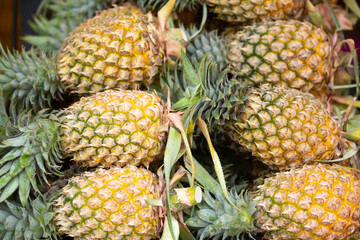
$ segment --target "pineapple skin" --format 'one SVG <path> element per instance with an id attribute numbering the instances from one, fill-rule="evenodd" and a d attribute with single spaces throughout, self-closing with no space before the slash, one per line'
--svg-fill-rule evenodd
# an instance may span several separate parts
<path id="1" fill-rule="evenodd" d="M 249 26 L 240 31 L 234 32 L 229 34 L 229 42 L 230 48 L 229 55 L 230 71 L 234 74 L 236 74 L 244 81 L 257 86 L 264 83 L 268 83 L 275 86 L 284 86 L 297 89 L 304 91 L 320 91 L 326 86 L 330 79 L 332 65 L 332 49 L 330 40 L 324 31 L 308 22 L 303 22 L 296 20 L 278 20 Z"/>
<path id="2" fill-rule="evenodd" d="M 218 15 L 219 19 L 230 22 L 238 22 L 265 21 L 285 19 L 296 17 L 300 13 L 302 13 L 304 7 L 305 1 L 301 0 L 235 0 L 205 0 L 206 4 L 213 8 L 209 9 Z"/>
<path id="3" fill-rule="evenodd" d="M 274 177 L 265 179 L 263 184 L 259 186 L 255 199 L 258 201 L 255 219 L 255 226 L 265 232 L 265 238 L 274 240 L 283 239 L 327 239 L 331 240 L 336 239 L 344 239 L 349 236 L 360 227 L 360 183 L 359 174 L 355 171 L 345 167 L 339 166 L 333 166 L 322 164 L 305 166 L 302 169 L 279 173 Z"/>
<path id="4" fill-rule="evenodd" d="M 58 65 L 58 72 L 64 89 L 80 94 L 97 92 L 102 90 L 118 88 L 125 89 L 137 89 L 141 87 L 147 87 L 157 76 L 164 60 L 164 48 L 159 39 L 159 32 L 156 25 L 151 16 L 142 14 L 140 9 L 128 3 L 121 7 L 117 6 L 111 9 L 101 11 L 98 15 L 86 21 L 73 31 L 65 41 L 57 61 Z"/>
<path id="5" fill-rule="evenodd" d="M 235 131 L 234 133 L 235 139 L 255 156 L 265 164 L 272 168 L 282 170 L 297 167 L 314 160 L 331 160 L 339 154 L 337 147 L 340 140 L 340 127 L 327 111 L 320 101 L 314 98 L 311 94 L 302 92 L 294 89 L 278 88 L 266 84 L 259 87 L 261 88 L 250 88 L 244 100 L 244 104 L 238 114 L 238 121 L 230 122 L 231 126 Z"/>
<path id="6" fill-rule="evenodd" d="M 99 169 L 95 172 L 87 172 L 79 176 L 71 178 L 66 186 L 62 189 L 60 197 L 55 200 L 54 207 L 56 215 L 55 218 L 60 232 L 79 239 L 144 239 L 148 240 L 158 238 L 160 230 L 159 209 L 147 203 L 144 199 L 154 199 L 160 197 L 160 193 L 158 183 L 156 176 L 146 169 L 138 168 L 134 166 L 128 166 L 123 168 L 114 167 L 107 170 L 103 169 Z"/>
<path id="7" fill-rule="evenodd" d="M 119 166 L 123 166 L 127 164 L 136 165 L 143 165 L 147 166 L 162 155 L 164 150 L 167 133 L 167 117 L 165 105 L 157 95 L 141 91 L 131 90 L 108 90 L 88 97 L 84 97 L 65 110 L 62 122 L 62 149 L 68 155 L 73 156 L 73 160 L 81 162 L 85 166 L 101 166 L 106 167 L 112 164 Z"/>

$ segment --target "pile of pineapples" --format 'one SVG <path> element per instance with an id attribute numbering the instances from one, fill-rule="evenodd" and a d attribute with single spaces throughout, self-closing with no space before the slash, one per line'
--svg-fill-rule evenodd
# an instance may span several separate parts
<path id="1" fill-rule="evenodd" d="M 360 16 L 360 9 L 355 1 L 265 0 L 77 0 L 44 0 L 30 25 L 37 34 L 22 38 L 33 46 L 30 50 L 13 51 L 0 48 L 0 239 L 187 239 L 357 239 L 360 234 L 360 167 L 358 150 L 360 143 L 360 84 L 358 59 L 353 40 L 345 38 L 346 31 L 352 30 Z"/>

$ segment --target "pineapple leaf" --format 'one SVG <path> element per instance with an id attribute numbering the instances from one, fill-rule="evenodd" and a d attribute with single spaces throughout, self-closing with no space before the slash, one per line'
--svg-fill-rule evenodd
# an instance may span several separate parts
<path id="1" fill-rule="evenodd" d="M 19 195 L 20 201 L 24 207 L 25 203 L 26 204 L 28 197 L 29 199 L 30 189 L 30 180 L 27 176 L 26 172 L 21 172 L 21 174 L 19 174 L 19 182 L 22 184 L 19 184 Z"/>
<path id="2" fill-rule="evenodd" d="M 169 230 L 171 235 L 168 237 L 172 236 L 175 240 L 175 229 L 173 229 L 173 222 L 172 224 L 173 219 L 171 219 L 170 198 L 170 173 L 172 166 L 176 163 L 181 143 L 181 134 L 177 132 L 177 130 L 173 127 L 171 127 L 170 130 L 167 143 L 166 146 L 164 156 L 164 169 L 166 188 L 166 201 L 167 217 L 165 221 L 169 222 L 170 226 L 168 225 Z"/>
<path id="3" fill-rule="evenodd" d="M 192 65 L 191 64 L 189 60 L 184 52 L 185 51 L 181 51 L 182 63 L 183 63 L 184 73 L 187 79 L 194 85 L 198 85 L 201 83 L 200 80 L 200 79 L 196 71 Z"/>
<path id="4" fill-rule="evenodd" d="M 360 8 L 358 4 L 355 0 L 344 0 L 344 2 L 349 9 L 355 14 L 356 14 L 359 19 L 360 17 Z"/>
<path id="5" fill-rule="evenodd" d="M 194 236 L 193 236 L 189 230 L 183 222 L 179 222 L 180 232 L 180 239 L 185 240 L 195 240 Z"/>
<path id="6" fill-rule="evenodd" d="M 4 164 L 6 162 L 11 161 L 21 156 L 22 152 L 21 149 L 14 149 L 10 151 L 6 154 L 0 159 L 0 164 Z M 5 145 L 0 145 L 0 149 L 1 148 L 10 147 L 8 146 L 4 144 Z M 2 144 L 5 142 L 0 143 Z"/>
<path id="7" fill-rule="evenodd" d="M 19 179 L 16 175 L 16 177 L 12 177 L 12 178 L 9 183 L 7 183 L 5 188 L 3 189 L 1 194 L 0 197 L 0 203 L 4 201 L 15 192 L 19 185 Z"/>
<path id="8" fill-rule="evenodd" d="M 6 201 L 6 204 L 8 208 L 11 212 L 11 214 L 15 216 L 17 218 L 21 218 L 22 216 L 22 211 L 20 207 L 8 201 Z"/>
<path id="9" fill-rule="evenodd" d="M 163 233 L 160 240 L 167 240 L 172 239 L 170 240 L 175 240 L 179 239 L 180 231 L 179 227 L 179 223 L 177 221 L 175 217 L 171 216 L 171 221 L 167 221 L 169 220 L 168 217 L 165 221 L 165 223 Z M 170 225 L 171 223 L 171 227 Z"/>

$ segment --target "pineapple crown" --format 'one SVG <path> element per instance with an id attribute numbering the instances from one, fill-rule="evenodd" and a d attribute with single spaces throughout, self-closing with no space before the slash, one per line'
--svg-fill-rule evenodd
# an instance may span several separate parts
<path id="1" fill-rule="evenodd" d="M 72 31 L 86 19 L 84 16 L 77 15 L 79 16 L 64 17 L 60 19 L 56 18 L 52 19 L 47 19 L 46 16 L 41 15 L 37 16 L 34 16 L 33 22 L 29 22 L 30 26 L 37 35 L 29 35 L 22 37 L 23 40 L 40 49 L 47 51 L 59 51 L 64 41 L 68 36 L 71 31 Z"/>
<path id="2" fill-rule="evenodd" d="M 218 64 L 219 70 L 224 70 L 228 64 L 229 47 L 223 35 L 219 35 L 217 31 L 203 31 L 187 44 L 186 49 L 186 54 L 192 63 L 196 59 L 199 63 L 206 54 Z M 192 25 L 189 29 L 185 30 L 187 37 L 189 38 L 197 33 L 198 29 Z"/>
<path id="3" fill-rule="evenodd" d="M 194 63 L 194 67 L 184 53 L 182 51 L 182 58 L 184 75 L 183 82 L 186 90 L 183 97 L 172 106 L 176 110 L 183 110 L 185 113 L 186 122 L 193 122 L 198 118 L 206 119 L 210 126 L 214 124 L 223 125 L 230 120 L 237 120 L 237 110 L 242 107 L 246 92 L 244 84 L 239 81 L 235 78 L 228 79 L 228 68 L 223 71 L 219 71 L 217 66 L 206 54 L 202 59 L 199 65 L 196 60 Z"/>
<path id="4" fill-rule="evenodd" d="M 24 109 L 28 108 L 32 108 L 36 111 L 51 106 L 54 99 L 62 97 L 63 90 L 57 75 L 56 64 L 56 53 L 47 54 L 40 50 L 33 48 L 28 51 L 23 50 L 20 52 L 11 53 L 10 51 L 5 52 L 1 45 L 0 50 L 1 55 L 0 60 L 0 90 L 4 91 L 5 100 L 10 106 L 10 110 L 13 112 L 20 112 Z"/>
<path id="5" fill-rule="evenodd" d="M 86 19 L 95 15 L 96 11 L 105 9 L 110 4 L 106 1 L 100 0 L 43 0 L 38 9 L 38 14 L 34 17 L 33 21 L 29 23 L 30 26 L 38 35 L 28 35 L 22 38 L 25 41 L 46 51 L 56 51 L 60 50 L 62 44 L 71 31 L 72 31 Z M 47 19 L 47 15 L 51 12 L 51 19 Z"/>
<path id="6" fill-rule="evenodd" d="M 225 198 L 220 185 L 195 159 L 196 173 L 195 178 L 206 190 L 204 191 L 203 200 L 196 208 L 195 214 L 189 218 L 186 222 L 187 225 L 192 228 L 197 228 L 198 239 L 206 239 L 210 238 L 219 239 L 226 239 L 230 236 L 230 239 L 239 239 L 239 236 L 243 236 L 247 233 L 249 234 L 255 230 L 253 223 L 256 210 L 255 206 L 257 202 L 252 199 L 250 192 L 244 190 L 245 185 L 239 186 L 234 186 L 229 192 L 229 199 L 232 203 L 232 204 Z"/>
<path id="7" fill-rule="evenodd" d="M 0 188 L 1 192 L 0 197 L 0 203 L 5 201 L 16 191 L 18 191 L 18 195 L 23 206 L 27 203 L 31 192 L 42 192 L 45 184 L 49 184 L 48 179 L 50 175 L 61 175 L 60 168 L 61 159 L 60 144 L 60 124 L 57 116 L 53 113 L 47 113 L 44 109 L 34 116 L 31 112 L 23 113 L 17 117 L 17 122 L 9 122 L 9 118 L 5 116 L 0 117 L 0 135 L 2 140 L 0 143 Z M 6 112 L 4 106 L 1 106 L 0 109 Z"/>
<path id="8" fill-rule="evenodd" d="M 55 17 L 61 17 L 59 18 L 68 17 L 73 17 L 81 15 L 88 18 L 94 16 L 97 11 L 105 9 L 111 2 L 106 0 L 50 0 L 44 0 L 39 7 L 38 12 L 42 12 L 45 13 L 50 11 Z"/>
<path id="9" fill-rule="evenodd" d="M 58 239 L 56 228 L 56 226 L 53 220 L 54 213 L 52 210 L 52 202 L 43 197 L 39 196 L 33 200 L 27 202 L 25 206 L 21 206 L 18 202 L 12 201 L 8 201 L 0 203 L 0 239 Z"/>

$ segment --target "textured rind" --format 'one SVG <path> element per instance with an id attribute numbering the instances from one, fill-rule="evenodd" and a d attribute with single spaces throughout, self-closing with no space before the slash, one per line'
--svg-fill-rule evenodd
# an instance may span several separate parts
<path id="1" fill-rule="evenodd" d="M 148 240 L 157 238 L 160 230 L 159 208 L 148 204 L 144 199 L 155 199 L 160 198 L 158 182 L 156 176 L 146 169 L 139 168 L 132 166 L 121 168 L 115 167 L 108 170 L 98 168 L 97 172 L 87 172 L 80 176 L 74 177 L 70 179 L 68 184 L 62 189 L 61 194 L 56 200 L 54 206 L 56 214 L 55 219 L 60 232 L 79 239 L 144 239 Z"/>
<path id="2" fill-rule="evenodd" d="M 147 166 L 154 160 L 161 156 L 163 153 L 167 134 L 165 106 L 157 95 L 141 91 L 129 90 L 108 90 L 88 97 L 83 97 L 80 101 L 75 103 L 64 111 L 62 142 L 63 150 L 69 155 L 73 156 L 73 160 L 82 162 L 83 166 L 97 166 L 95 165 L 107 166 L 114 164 L 120 166 L 127 164 L 137 165 L 141 164 Z"/>
<path id="3" fill-rule="evenodd" d="M 360 227 L 360 178 L 356 171 L 340 166 L 333 166 L 321 164 L 305 166 L 300 170 L 292 170 L 288 172 L 279 173 L 274 177 L 265 179 L 263 184 L 259 186 L 256 199 L 258 199 L 255 226 L 266 232 L 266 238 L 275 240 L 286 239 L 326 239 L 331 240 L 335 239 L 340 240 L 345 238 L 351 234 Z"/>
<path id="4" fill-rule="evenodd" d="M 233 0 L 205 0 L 206 4 L 213 7 L 209 10 L 217 14 L 219 18 L 225 21 L 232 22 L 241 22 L 260 21 L 264 21 L 286 19 L 295 17 L 304 10 L 303 9 L 305 1 L 299 0 Z"/>
<path id="5" fill-rule="evenodd" d="M 329 82 L 332 66 L 331 54 L 332 50 L 330 39 L 323 30 L 314 26 L 308 22 L 302 22 L 295 20 L 291 20 L 285 21 L 280 20 L 276 21 L 252 25 L 229 35 L 230 52 L 229 57 L 230 67 L 230 71 L 242 79 L 250 84 L 258 85 L 263 83 L 267 83 L 277 86 L 285 86 L 306 91 L 314 90 L 319 91 Z"/>
<path id="6" fill-rule="evenodd" d="M 266 84 L 256 88 L 250 88 L 244 100 L 244 104 L 242 108 L 238 113 L 238 121 L 232 123 L 232 128 L 235 129 L 235 138 L 244 146 L 263 162 L 272 168 L 285 169 L 300 166 L 308 162 L 315 160 L 330 160 L 337 156 L 338 153 L 337 148 L 340 137 L 340 127 L 336 121 L 332 118 L 320 101 L 315 99 L 311 94 L 292 89 L 278 88 Z"/>
<path id="7" fill-rule="evenodd" d="M 76 93 L 92 93 L 107 89 L 121 88 L 122 89 L 134 89 L 143 86 L 148 86 L 158 74 L 160 68 L 163 64 L 164 56 L 164 49 L 158 38 L 159 34 L 157 27 L 153 21 L 151 16 L 142 14 L 140 9 L 128 4 L 122 7 L 116 6 L 114 8 L 102 11 L 96 16 L 89 19 L 72 32 L 63 45 L 61 53 L 58 59 L 58 72 L 64 88 Z"/>

